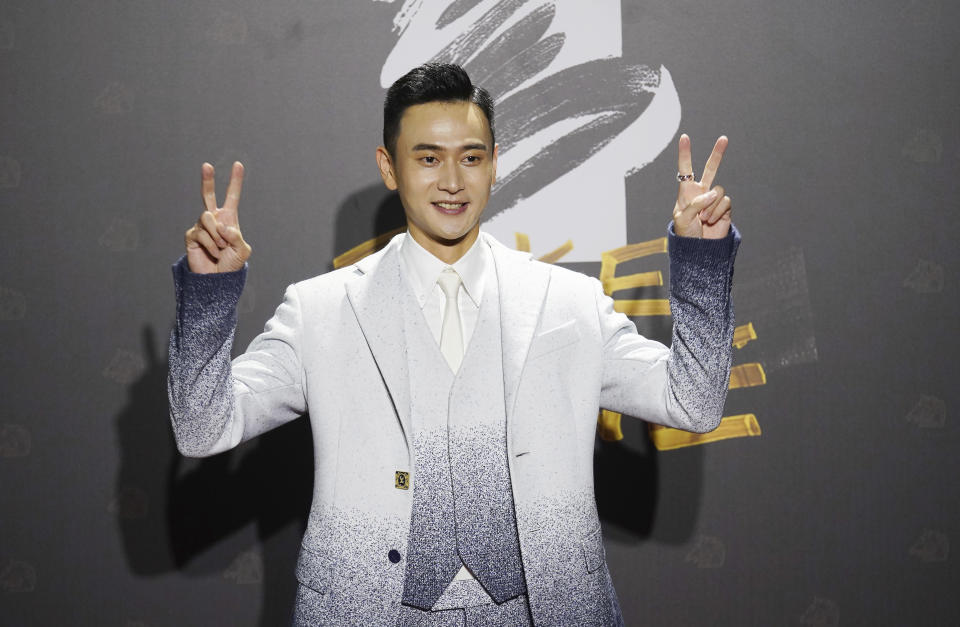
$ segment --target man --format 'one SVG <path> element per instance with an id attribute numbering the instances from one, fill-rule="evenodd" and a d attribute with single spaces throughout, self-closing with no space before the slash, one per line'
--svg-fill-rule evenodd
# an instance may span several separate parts
<path id="1" fill-rule="evenodd" d="M 602 407 L 674 427 L 707 432 L 719 424 L 728 380 L 733 324 L 729 282 L 739 238 L 730 221 L 731 202 L 720 187 L 710 189 L 727 141 L 719 139 L 699 183 L 693 180 L 689 137 L 679 143 L 679 191 L 670 229 L 671 304 L 675 327 L 671 349 L 638 335 L 632 322 L 616 312 L 596 279 L 530 259 L 481 233 L 478 225 L 496 175 L 493 103 L 458 66 L 429 64 L 413 70 L 390 87 L 384 105 L 384 142 L 375 155 L 385 185 L 400 194 L 409 230 L 357 264 L 290 286 L 279 309 L 243 355 L 229 362 L 237 308 L 250 252 L 236 220 L 244 168 L 235 163 L 223 208 L 216 207 L 213 167 L 202 166 L 204 213 L 186 235 L 187 254 L 174 267 L 178 309 L 170 344 L 169 399 L 178 448 L 187 456 L 213 455 L 309 411 L 315 449 L 314 499 L 297 567 L 298 589 L 294 620 L 296 625 L 622 625 L 620 611 L 607 567 L 594 498 L 592 468 L 597 410 Z"/>

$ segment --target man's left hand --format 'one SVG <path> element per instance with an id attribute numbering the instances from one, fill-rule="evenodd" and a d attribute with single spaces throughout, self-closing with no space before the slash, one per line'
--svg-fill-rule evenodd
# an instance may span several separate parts
<path id="1" fill-rule="evenodd" d="M 726 237 L 730 230 L 731 220 L 731 198 L 726 196 L 722 186 L 711 187 L 718 168 L 728 144 L 728 138 L 722 135 L 717 140 L 698 183 L 694 178 L 679 182 L 678 196 L 673 213 L 674 231 L 678 236 L 714 239 Z M 688 175 L 693 173 L 690 137 L 683 133 L 679 139 L 678 156 L 678 175 Z"/>

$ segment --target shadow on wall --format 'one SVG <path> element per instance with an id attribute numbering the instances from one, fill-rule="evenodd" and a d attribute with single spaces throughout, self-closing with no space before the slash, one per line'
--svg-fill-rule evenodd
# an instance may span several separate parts
<path id="1" fill-rule="evenodd" d="M 176 449 L 169 420 L 166 392 L 167 361 L 161 355 L 153 328 L 143 329 L 143 348 L 148 364 L 146 373 L 129 387 L 128 402 L 116 420 L 121 459 L 112 506 L 118 522 L 129 569 L 132 573 L 146 578 L 177 571 L 186 577 L 207 577 L 220 572 L 226 585 L 259 585 L 263 596 L 260 623 L 263 627 L 289 623 L 296 589 L 295 563 L 311 500 L 313 464 L 309 421 L 301 419 L 258 437 L 255 441 L 216 456 L 198 460 L 183 458 Z M 233 534 L 251 524 L 256 527 L 256 547 Z"/>
<path id="2" fill-rule="evenodd" d="M 406 222 L 404 211 L 397 193 L 386 189 L 383 183 L 378 181 L 347 196 L 336 209 L 336 227 L 334 245 L 334 255 L 339 255 L 377 236 L 405 226 Z M 331 259 L 327 268 L 333 269 L 333 264 Z"/>
<path id="3" fill-rule="evenodd" d="M 692 539 L 696 528 L 703 483 L 703 448 L 698 447 L 662 452 L 656 450 L 647 434 L 647 423 L 625 416 L 621 419 L 624 439 L 618 442 L 606 442 L 598 439 L 594 460 L 594 474 L 597 505 L 606 538 L 627 544 L 636 544 L 651 541 L 657 544 L 684 545 Z"/>
<path id="4" fill-rule="evenodd" d="M 684 545 L 692 541 L 695 535 L 703 487 L 704 450 L 703 445 L 665 451 L 658 451 L 649 437 L 648 423 L 623 415 L 620 423 L 624 438 L 616 442 L 598 441 L 594 458 L 595 488 L 599 514 L 604 526 L 606 537 L 625 544 L 651 542 L 655 544 Z M 672 318 L 660 316 L 634 318 L 639 333 L 669 346 L 672 334 Z M 616 292 L 616 297 L 624 299 L 660 297 L 659 288 L 641 287 Z"/>

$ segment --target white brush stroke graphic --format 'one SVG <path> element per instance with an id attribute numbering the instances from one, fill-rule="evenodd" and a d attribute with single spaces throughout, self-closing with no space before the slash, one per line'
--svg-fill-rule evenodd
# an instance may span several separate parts
<path id="1" fill-rule="evenodd" d="M 463 63 L 477 83 L 489 88 L 497 102 L 496 130 L 501 153 L 496 184 L 483 228 L 510 246 L 517 231 L 530 235 L 532 253 L 539 257 L 572 238 L 575 248 L 562 259 L 571 262 L 598 261 L 603 251 L 627 244 L 627 213 L 624 178 L 654 160 L 672 141 L 679 127 L 682 106 L 667 68 L 650 68 L 622 60 L 620 0 L 459 0 L 452 2 L 405 0 L 394 18 L 394 31 L 400 37 L 382 66 L 381 85 L 385 88 L 411 68 L 431 60 Z M 669 218 L 669 199 L 650 199 L 664 206 L 664 225 Z"/>

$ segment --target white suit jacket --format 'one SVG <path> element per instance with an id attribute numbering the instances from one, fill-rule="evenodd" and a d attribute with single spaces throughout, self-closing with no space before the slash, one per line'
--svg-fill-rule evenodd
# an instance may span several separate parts
<path id="1" fill-rule="evenodd" d="M 301 603 L 309 602 L 319 624 L 394 625 L 402 593 L 413 490 L 397 488 L 397 472 L 412 472 L 410 409 L 401 307 L 405 301 L 399 267 L 400 234 L 381 251 L 351 266 L 289 286 L 278 310 L 242 355 L 230 362 L 236 310 L 246 270 L 219 275 L 192 275 L 183 258 L 174 267 L 179 313 L 171 336 L 168 387 L 172 422 L 179 450 L 188 457 L 213 455 L 305 413 L 310 415 L 315 453 L 313 501 L 297 567 Z M 739 236 L 735 230 L 723 241 L 670 237 L 673 339 L 671 348 L 640 336 L 628 318 L 616 312 L 597 279 L 536 261 L 481 234 L 491 247 L 499 285 L 508 460 L 529 602 L 536 625 L 606 625 L 622 623 L 605 556 L 593 492 L 593 461 L 598 407 L 666 425 L 702 433 L 719 425 L 728 382 L 733 325 L 730 285 Z"/>

